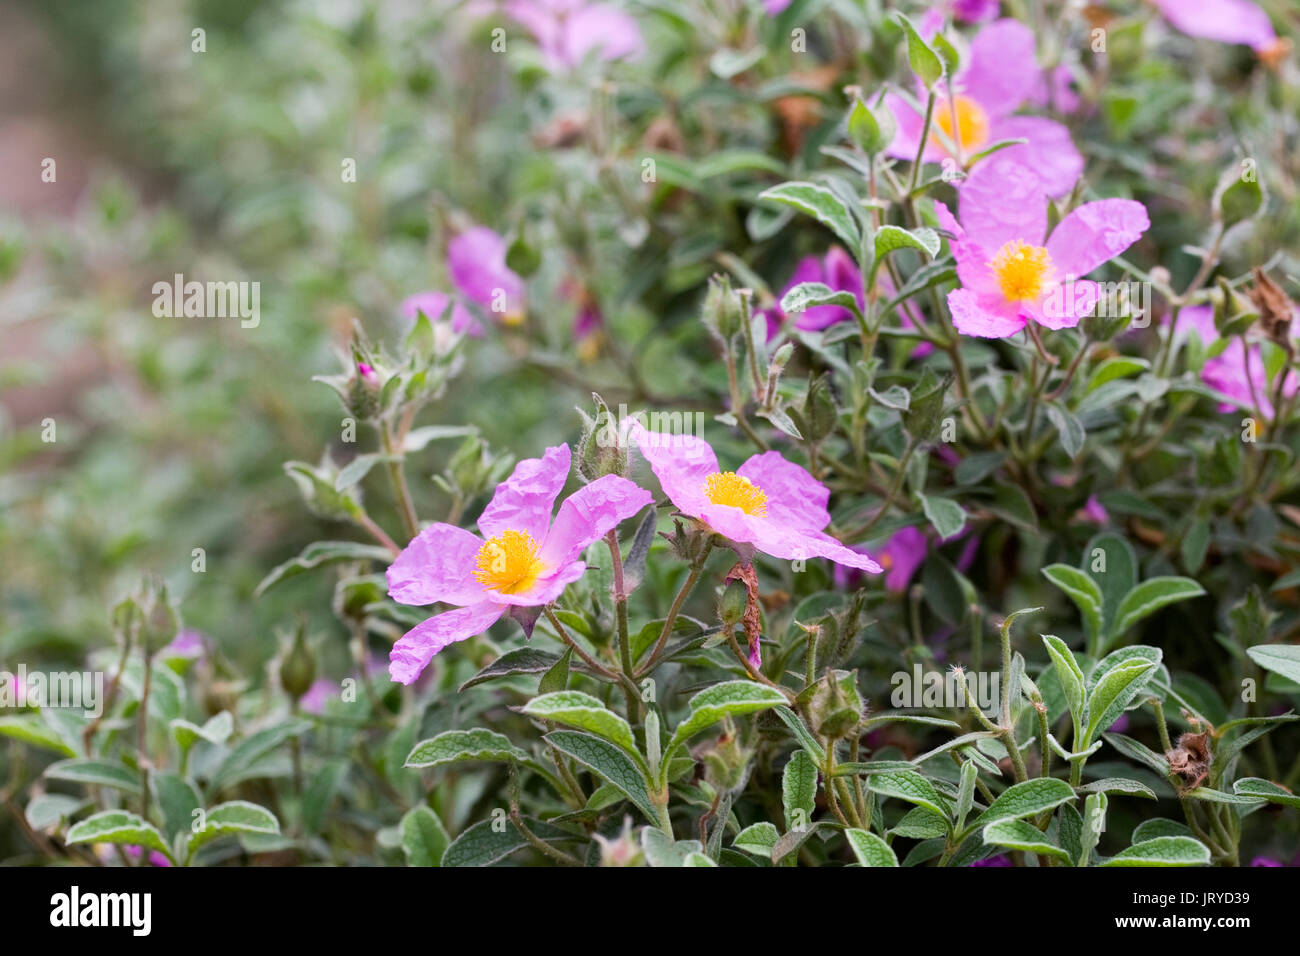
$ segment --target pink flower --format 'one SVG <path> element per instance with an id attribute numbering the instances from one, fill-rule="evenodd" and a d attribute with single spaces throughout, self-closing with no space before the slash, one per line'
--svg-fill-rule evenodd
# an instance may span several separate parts
<path id="1" fill-rule="evenodd" d="M 437 323 L 451 304 L 450 321 L 452 330 L 457 333 L 462 333 L 477 337 L 483 334 L 482 327 L 464 306 L 443 292 L 435 290 L 430 290 L 407 297 L 400 305 L 400 314 L 413 324 L 418 317 L 418 313 L 423 312 L 432 323 Z"/>
<path id="2" fill-rule="evenodd" d="M 149 865 L 156 867 L 172 867 L 173 863 L 163 853 L 151 850 L 148 857 Z M 135 860 L 140 859 L 143 853 L 143 848 L 138 845 L 124 845 L 123 849 L 126 855 Z"/>
<path id="3" fill-rule="evenodd" d="M 915 526 L 907 526 L 896 531 L 888 540 L 883 549 L 878 552 L 879 563 L 887 570 L 885 584 L 887 589 L 896 592 L 905 591 L 914 573 L 925 561 L 928 550 L 928 541 L 924 532 Z"/>
<path id="4" fill-rule="evenodd" d="M 1049 196 L 1061 196 L 1071 189 L 1084 169 L 1084 161 L 1072 142 L 1068 130 L 1056 120 L 1011 114 L 1034 95 L 1044 80 L 1036 59 L 1034 33 L 1014 19 L 1000 19 L 983 28 L 972 41 L 968 60 L 953 79 L 953 102 L 948 102 L 946 82 L 939 83 L 933 119 L 935 127 L 959 145 L 965 158 L 998 141 L 1023 138 L 1028 142 L 1002 150 L 993 155 L 1011 159 L 1037 171 Z M 898 129 L 888 151 L 891 156 L 911 160 L 917 153 L 924 118 L 898 94 L 888 94 L 885 101 L 897 119 Z M 931 133 L 922 160 L 938 162 L 952 155 L 937 134 Z M 917 88 L 923 101 L 924 89 Z"/>
<path id="5" fill-rule="evenodd" d="M 782 298 L 795 287 L 803 283 L 823 283 L 833 290 L 851 292 L 862 307 L 862 278 L 857 266 L 847 252 L 837 246 L 832 246 L 821 260 L 812 255 L 801 259 L 781 294 Z M 824 305 L 811 307 L 798 314 L 794 324 L 797 329 L 819 331 L 852 318 L 850 311 L 842 306 Z M 769 341 L 778 333 L 785 316 L 778 305 L 764 311 L 767 320 Z"/>
<path id="6" fill-rule="evenodd" d="M 979 22 L 991 19 L 997 16 L 1000 8 L 1000 0 L 950 0 L 949 6 L 955 19 L 969 23 Z"/>
<path id="7" fill-rule="evenodd" d="M 1150 226 L 1146 210 L 1139 202 L 1111 198 L 1081 205 L 1062 220 L 1045 242 L 1047 211 L 1045 186 L 1035 173 L 1012 160 L 995 157 L 969 178 L 961 193 L 961 224 L 956 221 L 943 203 L 935 203 L 940 226 L 952 235 L 950 242 L 962 287 L 947 294 L 955 328 L 967 335 L 1000 339 L 1021 331 L 1029 320 L 1051 329 L 1071 328 L 1092 311 L 1099 295 L 1096 284 L 1081 278 L 1129 247 Z"/>
<path id="8" fill-rule="evenodd" d="M 756 550 L 777 558 L 792 560 L 822 557 L 844 565 L 879 574 L 882 568 L 868 556 L 851 550 L 821 530 L 831 521 L 826 507 L 830 491 L 800 466 L 791 463 L 774 450 L 754 455 L 735 471 L 722 472 L 712 448 L 699 437 L 650 432 L 634 419 L 625 420 L 622 427 L 633 438 L 669 498 L 680 512 L 735 543 L 753 545 Z"/>
<path id="9" fill-rule="evenodd" d="M 317 678 L 299 701 L 299 706 L 302 711 L 316 715 L 323 715 L 330 699 L 339 694 L 340 686 L 334 681 L 327 678 Z"/>
<path id="10" fill-rule="evenodd" d="M 162 648 L 160 654 L 164 657 L 191 659 L 201 657 L 204 652 L 204 640 L 201 633 L 193 629 L 183 628 L 169 644 Z"/>
<path id="11" fill-rule="evenodd" d="M 1079 517 L 1091 522 L 1104 525 L 1109 522 L 1109 513 L 1100 502 L 1096 495 L 1090 495 L 1079 512 Z"/>
<path id="12" fill-rule="evenodd" d="M 566 498 L 552 522 L 553 505 L 570 474 L 570 448 L 564 444 L 547 449 L 542 458 L 519 461 L 510 477 L 498 487 L 477 523 L 486 540 L 458 527 L 440 522 L 428 526 L 401 552 L 387 572 L 390 597 L 402 604 L 421 606 L 437 603 L 456 604 L 458 608 L 433 616 L 406 633 L 391 649 L 389 671 L 393 680 L 408 685 L 418 677 L 435 654 L 449 644 L 480 634 L 513 607 L 535 607 L 552 603 L 587 567 L 578 557 L 586 547 L 651 502 L 651 495 L 624 478 L 607 474 Z"/>
<path id="13" fill-rule="evenodd" d="M 763 0 L 765 10 L 768 15 L 774 16 L 779 14 L 789 7 L 793 0 Z"/>
<path id="14" fill-rule="evenodd" d="M 463 296 L 499 317 L 507 325 L 518 325 L 524 318 L 524 283 L 520 276 L 506 265 L 507 244 L 502 236 L 485 226 L 475 226 L 455 236 L 448 244 L 447 265 L 452 281 Z"/>
<path id="15" fill-rule="evenodd" d="M 1162 14 L 1176 29 L 1190 35 L 1232 44 L 1245 44 L 1262 53 L 1271 52 L 1277 45 L 1278 39 L 1268 16 L 1251 0 L 1153 0 Z"/>
<path id="16" fill-rule="evenodd" d="M 1234 337 L 1220 354 L 1207 358 L 1201 370 L 1201 379 L 1208 385 L 1249 409 L 1255 409 L 1263 418 L 1271 420 L 1274 414 L 1273 395 L 1259 344 L 1252 344 L 1248 350 L 1239 337 Z M 1220 338 L 1215 327 L 1212 306 L 1183 307 L 1176 317 L 1172 334 L 1179 338 L 1194 335 L 1206 348 Z M 1283 395 L 1288 398 L 1295 395 L 1300 384 L 1294 372 L 1288 370 L 1282 386 Z M 1234 404 L 1221 403 L 1219 410 L 1224 412 L 1233 410 Z"/>
<path id="17" fill-rule="evenodd" d="M 513 0 L 506 5 L 508 13 L 532 33 L 537 42 L 548 70 L 553 73 L 567 72 L 579 66 L 593 50 L 601 60 L 639 59 L 645 53 L 645 45 L 637 21 L 612 4 L 588 2 L 584 0 Z"/>

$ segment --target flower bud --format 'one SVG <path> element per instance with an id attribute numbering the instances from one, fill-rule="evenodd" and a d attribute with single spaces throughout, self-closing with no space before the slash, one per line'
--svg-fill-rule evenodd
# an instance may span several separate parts
<path id="1" fill-rule="evenodd" d="M 300 618 L 291 644 L 281 659 L 279 673 L 281 687 L 295 702 L 307 693 L 315 679 L 316 673 L 316 659 L 306 640 L 306 621 Z"/>

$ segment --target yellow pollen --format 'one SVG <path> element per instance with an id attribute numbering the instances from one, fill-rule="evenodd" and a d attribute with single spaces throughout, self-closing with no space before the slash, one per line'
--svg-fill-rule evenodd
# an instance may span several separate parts
<path id="1" fill-rule="evenodd" d="M 767 497 L 761 490 L 748 479 L 730 471 L 709 475 L 705 482 L 705 494 L 713 504 L 726 505 L 736 507 L 748 514 L 765 518 Z"/>
<path id="2" fill-rule="evenodd" d="M 1003 295 L 1009 301 L 1021 302 L 1036 300 L 1043 292 L 1051 280 L 1052 266 L 1050 255 L 1044 247 L 1030 245 L 1019 240 L 1011 240 L 1003 245 L 988 264 Z"/>
<path id="3" fill-rule="evenodd" d="M 966 156 L 978 150 L 987 143 L 989 136 L 989 121 L 983 109 L 974 100 L 959 94 L 952 103 L 947 100 L 935 103 L 934 122 L 955 146 L 958 144 L 958 135 L 954 133 L 952 113 L 956 113 L 957 124 L 956 129 L 960 136 L 960 148 Z M 942 149 L 944 145 L 937 135 L 931 135 L 932 144 Z"/>
<path id="4" fill-rule="evenodd" d="M 515 594 L 529 590 L 545 568 L 538 557 L 539 544 L 527 531 L 507 530 L 487 540 L 477 553 L 474 577 L 485 586 L 505 594 Z"/>

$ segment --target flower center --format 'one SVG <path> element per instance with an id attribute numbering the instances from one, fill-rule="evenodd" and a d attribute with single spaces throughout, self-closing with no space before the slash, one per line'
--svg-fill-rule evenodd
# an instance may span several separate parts
<path id="1" fill-rule="evenodd" d="M 762 517 L 766 516 L 767 496 L 748 479 L 730 471 L 709 475 L 705 482 L 705 493 L 711 503 L 736 507 L 748 514 Z"/>
<path id="2" fill-rule="evenodd" d="M 474 577 L 486 587 L 507 594 L 515 594 L 529 590 L 545 568 L 538 557 L 539 545 L 532 535 L 525 531 L 507 530 L 500 534 L 489 538 L 477 553 Z"/>
<path id="3" fill-rule="evenodd" d="M 986 114 L 979 104 L 965 95 L 957 95 L 953 101 L 942 101 L 935 104 L 934 122 L 955 146 L 959 144 L 963 153 L 969 154 L 983 146 L 989 138 L 989 122 Z M 940 148 L 945 148 L 937 135 L 932 135 L 932 143 Z M 956 115 L 956 132 L 954 132 L 953 117 L 954 111 Z"/>
<path id="4" fill-rule="evenodd" d="M 1052 264 L 1047 248 L 1027 244 L 1020 240 L 1011 240 L 1004 244 L 988 264 L 1003 295 L 1009 301 L 1029 301 L 1037 299 L 1044 291 L 1051 278 Z"/>

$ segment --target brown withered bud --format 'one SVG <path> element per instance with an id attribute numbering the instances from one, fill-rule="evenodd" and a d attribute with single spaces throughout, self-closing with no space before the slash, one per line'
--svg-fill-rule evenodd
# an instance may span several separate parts
<path id="1" fill-rule="evenodd" d="M 1290 332 L 1295 306 L 1281 288 L 1260 267 L 1254 267 L 1252 271 L 1256 284 L 1248 290 L 1249 298 L 1260 313 L 1259 324 L 1269 338 L 1285 350 L 1289 358 L 1293 360 L 1295 356 Z"/>
<path id="2" fill-rule="evenodd" d="M 642 145 L 651 150 L 668 153 L 684 153 L 686 144 L 682 133 L 675 120 L 671 116 L 661 115 L 651 122 L 644 134 L 642 140 Z"/>
<path id="3" fill-rule="evenodd" d="M 1208 730 L 1200 733 L 1185 733 L 1180 736 L 1174 748 L 1165 754 L 1171 773 L 1180 776 L 1184 781 L 1183 790 L 1192 790 L 1199 786 L 1207 777 L 1212 757 L 1209 746 Z"/>

